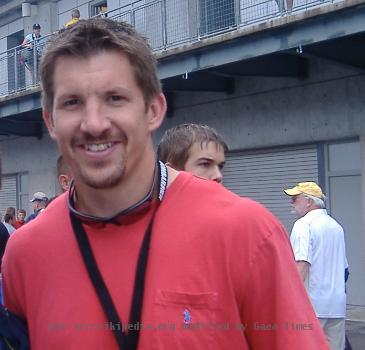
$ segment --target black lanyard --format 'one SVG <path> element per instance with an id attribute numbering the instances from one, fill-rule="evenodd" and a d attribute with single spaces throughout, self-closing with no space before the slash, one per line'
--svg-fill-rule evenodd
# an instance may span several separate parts
<path id="1" fill-rule="evenodd" d="M 166 167 L 163 163 L 159 162 L 159 186 L 158 201 L 155 207 L 145 233 L 139 253 L 135 277 L 132 302 L 129 320 L 128 334 L 124 334 L 121 320 L 105 283 L 98 267 L 89 241 L 80 219 L 70 210 L 70 216 L 72 225 L 84 263 L 87 269 L 90 278 L 98 297 L 120 350 L 136 350 L 138 345 L 141 315 L 142 311 L 144 290 L 145 278 L 154 217 L 165 192 L 167 184 L 167 171 Z"/>

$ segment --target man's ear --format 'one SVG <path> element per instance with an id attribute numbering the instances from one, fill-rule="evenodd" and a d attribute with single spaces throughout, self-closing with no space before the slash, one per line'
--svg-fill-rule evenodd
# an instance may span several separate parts
<path id="1" fill-rule="evenodd" d="M 68 176 L 64 174 L 60 174 L 62 175 L 59 175 L 59 183 L 62 190 L 62 192 L 64 192 L 68 190 L 69 188 L 70 180 Z"/>
<path id="2" fill-rule="evenodd" d="M 43 119 L 46 125 L 50 135 L 53 140 L 56 140 L 57 138 L 54 129 L 54 122 L 51 113 L 46 110 L 43 110 Z"/>
<path id="3" fill-rule="evenodd" d="M 163 93 L 161 93 L 152 98 L 152 99 L 149 105 L 147 113 L 148 115 L 149 129 L 151 132 L 154 131 L 159 128 L 159 127 L 162 123 L 163 122 L 167 107 L 166 99 Z"/>

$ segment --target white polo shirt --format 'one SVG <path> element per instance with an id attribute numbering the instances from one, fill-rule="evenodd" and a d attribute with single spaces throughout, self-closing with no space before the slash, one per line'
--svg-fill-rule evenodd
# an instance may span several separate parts
<path id="1" fill-rule="evenodd" d="M 345 249 L 344 232 L 341 226 L 331 217 L 327 213 L 326 209 L 316 209 L 309 212 L 304 216 L 296 221 L 293 227 L 290 240 L 294 253 L 296 261 L 306 261 L 311 265 L 305 283 L 306 288 L 318 318 L 344 318 L 346 313 L 346 300 L 344 274 L 345 270 L 348 266 Z"/>

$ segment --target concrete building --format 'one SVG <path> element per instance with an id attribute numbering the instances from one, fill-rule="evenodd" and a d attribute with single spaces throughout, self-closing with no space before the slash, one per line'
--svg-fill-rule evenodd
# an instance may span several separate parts
<path id="1" fill-rule="evenodd" d="M 289 232 L 295 218 L 290 214 L 289 201 L 281 190 L 300 181 L 313 180 L 320 182 L 327 195 L 329 212 L 345 227 L 348 259 L 351 273 L 348 288 L 348 304 L 365 308 L 365 175 L 365 0 L 328 1 L 294 0 L 292 10 L 289 2 L 269 0 L 161 0 L 132 2 L 127 0 L 46 0 L 1 0 L 0 9 L 0 145 L 2 154 L 3 180 L 0 196 L 0 213 L 8 206 L 28 208 L 28 199 L 33 192 L 41 190 L 51 196 L 59 192 L 55 171 L 57 149 L 46 133 L 41 120 L 40 88 L 37 82 L 32 81 L 26 68 L 18 60 L 23 48 L 17 47 L 35 22 L 41 24 L 43 36 L 59 29 L 70 19 L 72 9 L 79 8 L 82 19 L 99 14 L 133 23 L 138 30 L 147 35 L 159 61 L 160 74 L 169 105 L 168 115 L 160 131 L 156 132 L 156 141 L 168 127 L 185 122 L 203 123 L 215 127 L 224 137 L 230 147 L 225 174 L 224 184 L 239 195 L 252 197 L 265 205 L 280 218 Z"/>

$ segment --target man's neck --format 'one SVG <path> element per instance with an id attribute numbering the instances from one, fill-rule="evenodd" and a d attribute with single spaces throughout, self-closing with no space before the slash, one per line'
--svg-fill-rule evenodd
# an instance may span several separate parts
<path id="1" fill-rule="evenodd" d="M 116 185 L 110 188 L 95 189 L 90 187 L 83 183 L 78 182 L 75 178 L 75 184 L 76 194 L 74 199 L 77 210 L 89 215 L 100 217 L 111 217 L 128 208 L 142 199 L 147 195 L 153 185 L 156 162 L 153 155 L 143 162 L 138 163 L 138 167 L 132 170 L 127 169 L 123 179 Z"/>

